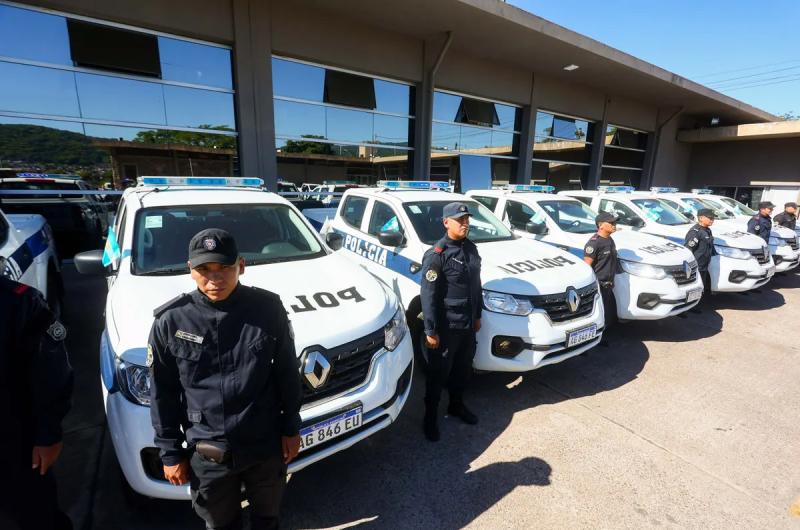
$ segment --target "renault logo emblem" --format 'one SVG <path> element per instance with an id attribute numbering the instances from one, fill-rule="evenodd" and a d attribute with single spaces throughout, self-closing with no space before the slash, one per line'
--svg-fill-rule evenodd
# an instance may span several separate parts
<path id="1" fill-rule="evenodd" d="M 691 278 L 692 268 L 689 263 L 685 261 L 683 264 L 684 266 L 684 270 L 685 276 L 687 280 Z"/>
<path id="2" fill-rule="evenodd" d="M 317 389 L 323 386 L 326 382 L 330 373 L 331 365 L 325 356 L 320 351 L 311 351 L 306 357 L 303 366 L 303 374 L 306 380 L 313 389 Z"/>
<path id="3" fill-rule="evenodd" d="M 566 300 L 569 306 L 571 312 L 574 313 L 578 310 L 581 299 L 577 292 L 573 289 L 569 289 L 566 296 Z"/>

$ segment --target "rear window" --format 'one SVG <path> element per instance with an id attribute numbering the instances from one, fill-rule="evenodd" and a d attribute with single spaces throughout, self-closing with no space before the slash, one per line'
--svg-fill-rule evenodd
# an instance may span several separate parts
<path id="1" fill-rule="evenodd" d="M 77 181 L 73 183 L 66 183 L 44 180 L 38 180 L 34 181 L 22 181 L 0 182 L 0 189 L 11 190 L 22 190 L 73 191 L 81 191 Z M 10 199 L 19 198 L 66 198 L 81 199 L 80 195 L 42 194 L 30 193 L 32 194 L 24 194 L 9 196 Z"/>

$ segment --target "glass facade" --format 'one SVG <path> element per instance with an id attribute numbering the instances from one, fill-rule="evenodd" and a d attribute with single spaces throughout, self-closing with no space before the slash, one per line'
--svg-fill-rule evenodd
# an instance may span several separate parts
<path id="1" fill-rule="evenodd" d="M 389 178 L 409 178 L 409 164 L 413 149 L 414 110 L 414 88 L 406 84 L 343 71 L 280 57 L 272 57 L 272 64 L 275 131 L 279 178 L 299 184 L 346 180 L 366 184 Z"/>
<path id="2" fill-rule="evenodd" d="M 518 157 L 521 109 L 511 105 L 469 97 L 436 89 L 434 93 L 431 149 L 432 153 L 431 177 L 444 180 L 452 179 L 456 181 L 456 190 L 461 189 L 461 176 L 466 177 L 468 172 L 470 181 L 483 179 L 497 185 L 507 184 L 513 177 Z M 487 157 L 488 161 L 481 165 L 473 157 Z M 478 175 L 477 167 L 485 167 L 484 175 Z"/>
<path id="3" fill-rule="evenodd" d="M 612 185 L 628 185 L 639 188 L 644 164 L 648 138 L 647 133 L 614 125 L 607 125 L 605 136 L 605 146 L 602 165 L 601 184 Z"/>
<path id="4" fill-rule="evenodd" d="M 101 29 L 90 36 L 73 34 L 79 25 L 68 16 L 0 4 L 0 79 L 13 81 L 0 84 L 0 167 L 21 172 L 41 172 L 78 174 L 97 184 L 111 182 L 120 188 L 123 180 L 145 175 L 203 175 L 220 176 L 235 173 L 237 145 L 231 58 L 231 50 L 220 46 L 124 29 L 101 22 L 80 24 Z M 76 66 L 85 63 L 76 50 L 76 42 L 103 50 L 104 42 L 85 39 L 113 39 L 116 34 L 128 39 L 132 35 L 150 40 L 158 56 L 139 58 L 137 49 L 108 52 L 101 57 L 103 66 Z M 154 58 L 159 74 L 131 74 L 127 65 L 146 62 Z"/>
<path id="5" fill-rule="evenodd" d="M 588 183 L 588 175 L 592 149 L 592 141 L 595 124 L 589 120 L 561 115 L 545 111 L 538 111 L 536 116 L 535 133 L 533 152 L 533 165 L 531 177 L 531 183 L 552 185 L 559 189 L 584 189 Z"/>

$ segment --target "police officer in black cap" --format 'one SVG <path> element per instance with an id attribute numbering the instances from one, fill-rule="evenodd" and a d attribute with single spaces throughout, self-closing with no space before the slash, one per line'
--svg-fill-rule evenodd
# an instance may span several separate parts
<path id="1" fill-rule="evenodd" d="M 797 216 L 797 204 L 794 202 L 787 202 L 784 206 L 784 211 L 773 218 L 774 224 L 794 230 L 796 226 Z"/>
<path id="2" fill-rule="evenodd" d="M 712 257 L 717 254 L 714 245 L 714 238 L 710 227 L 713 225 L 715 218 L 715 212 L 711 209 L 704 208 L 697 211 L 697 223 L 691 227 L 685 238 L 685 245 L 693 254 L 698 265 L 698 273 L 700 274 L 704 288 L 704 297 L 710 295 L 711 291 L 711 280 L 708 268 Z M 691 311 L 696 313 L 700 312 L 696 306 Z"/>
<path id="3" fill-rule="evenodd" d="M 759 212 L 749 220 L 747 226 L 748 232 L 756 235 L 762 238 L 765 242 L 769 243 L 770 233 L 772 226 L 772 221 L 771 216 L 774 206 L 774 204 L 768 201 L 760 202 L 758 206 Z"/>
<path id="4" fill-rule="evenodd" d="M 615 275 L 621 272 L 615 243 L 611 236 L 616 230 L 618 217 L 609 212 L 600 212 L 596 217 L 595 221 L 598 229 L 597 233 L 591 237 L 584 247 L 584 260 L 594 271 L 600 286 L 600 291 L 605 310 L 604 314 L 606 328 L 616 322 L 617 318 L 616 303 L 613 292 Z M 606 346 L 608 342 L 602 341 L 602 345 Z"/>
<path id="5" fill-rule="evenodd" d="M 482 284 L 480 276 L 481 259 L 475 244 L 467 238 L 471 216 L 467 204 L 456 202 L 444 205 L 443 218 L 446 235 L 424 254 L 422 265 L 421 300 L 428 365 L 426 384 L 424 432 L 428 440 L 437 442 L 440 438 L 438 423 L 438 408 L 442 389 L 446 385 L 449 392 L 449 402 L 448 413 L 473 426 L 478 420 L 477 416 L 465 406 L 463 396 L 472 368 L 476 342 L 475 335 L 481 325 L 482 297 Z"/>
<path id="6" fill-rule="evenodd" d="M 299 453 L 301 391 L 299 370 L 290 323 L 279 297 L 271 292 L 239 284 L 239 277 L 246 267 L 234 239 L 226 230 L 208 229 L 196 234 L 189 243 L 189 267 L 198 289 L 171 300 L 154 311 L 155 319 L 148 343 L 148 363 L 151 367 L 151 417 L 167 480 L 175 486 L 189 481 L 195 511 L 211 529 L 241 528 L 241 490 L 243 486 L 250 506 L 251 529 L 277 528 L 287 464 Z"/>
<path id="7" fill-rule="evenodd" d="M 73 527 L 67 516 L 60 511 L 57 504 L 56 485 L 51 468 L 58 458 L 63 447 L 61 422 L 70 408 L 73 377 L 65 346 L 66 330 L 49 309 L 42 295 L 37 290 L 6 278 L 0 274 L 0 412 L 3 426 L 0 438 L 0 468 L 3 474 L 0 485 L 0 528 L 18 529 L 68 529 Z M 5 260 L 0 257 L 0 273 L 5 269 Z"/>

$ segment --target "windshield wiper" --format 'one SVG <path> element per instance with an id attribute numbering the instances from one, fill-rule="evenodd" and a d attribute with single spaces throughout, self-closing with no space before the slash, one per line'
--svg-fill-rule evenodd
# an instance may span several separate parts
<path id="1" fill-rule="evenodd" d="M 179 268 L 172 268 L 158 269 L 141 273 L 138 274 L 141 276 L 163 276 L 168 275 L 183 274 L 188 273 L 188 269 L 184 267 Z"/>

